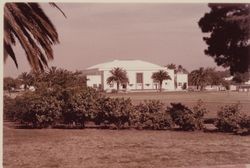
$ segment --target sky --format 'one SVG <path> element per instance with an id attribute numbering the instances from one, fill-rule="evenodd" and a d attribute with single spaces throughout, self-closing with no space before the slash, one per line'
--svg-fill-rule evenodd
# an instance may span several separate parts
<path id="1" fill-rule="evenodd" d="M 167 3 L 158 4 L 150 3 L 125 3 L 121 4 L 107 3 L 103 4 L 99 3 L 57 3 L 67 16 L 67 19 L 56 9 L 45 3 L 42 7 L 54 24 L 59 34 L 60 44 L 53 46 L 55 59 L 49 62 L 49 66 L 55 66 L 73 71 L 78 70 L 82 70 L 93 65 L 114 60 L 133 59 L 137 59 L 161 65 L 163 66 L 172 63 L 179 65 L 180 64 L 190 71 L 202 67 L 217 67 L 212 58 L 204 54 L 204 50 L 208 47 L 202 39 L 206 35 L 200 31 L 198 24 L 199 19 L 204 16 L 205 12 L 210 12 L 206 3 L 173 4 Z M 23 72 L 28 72 L 31 70 L 24 52 L 18 44 L 14 49 L 16 54 L 19 66 L 18 70 L 15 66 L 13 61 L 9 58 L 4 65 L 4 77 L 9 76 L 16 77 Z"/>

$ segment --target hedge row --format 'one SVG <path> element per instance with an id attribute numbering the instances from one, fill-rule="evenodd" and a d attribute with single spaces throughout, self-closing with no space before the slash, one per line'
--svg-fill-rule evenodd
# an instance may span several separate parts
<path id="1" fill-rule="evenodd" d="M 190 108 L 180 103 L 172 103 L 166 108 L 163 103 L 157 100 L 153 100 L 145 101 L 137 105 L 133 105 L 130 99 L 118 98 L 111 98 L 100 94 L 94 90 L 89 88 L 85 89 L 76 89 L 62 89 L 58 91 L 49 90 L 42 92 L 28 92 L 21 96 L 11 99 L 7 97 L 4 98 L 4 117 L 9 120 L 16 121 L 24 125 L 35 128 L 55 127 L 62 124 L 68 126 L 84 128 L 87 121 L 91 121 L 98 125 L 108 128 L 110 127 L 120 129 L 126 128 L 147 129 L 160 130 L 174 128 L 178 128 L 185 131 L 194 130 L 202 130 L 204 127 L 204 116 L 207 112 L 206 108 L 203 105 L 202 101 L 199 101 L 194 107 Z M 233 132 L 249 134 L 250 130 L 250 118 L 240 112 L 239 104 L 222 107 L 218 112 L 218 116 L 214 124 L 218 129 L 219 131 L 228 132 Z"/>

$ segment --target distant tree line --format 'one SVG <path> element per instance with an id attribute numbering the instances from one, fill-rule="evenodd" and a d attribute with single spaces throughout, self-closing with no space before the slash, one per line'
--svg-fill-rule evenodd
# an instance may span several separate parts
<path id="1" fill-rule="evenodd" d="M 217 85 L 221 85 L 228 89 L 229 85 L 232 84 L 241 84 L 250 80 L 250 77 L 248 72 L 242 73 L 235 73 L 231 81 L 225 80 L 226 77 L 230 77 L 230 70 L 220 71 L 215 70 L 215 68 L 205 68 L 201 67 L 201 68 L 191 71 L 188 76 L 189 84 L 189 85 L 196 86 L 196 89 L 199 90 L 203 90 L 206 86 L 210 85 L 211 86 Z"/>
<path id="2" fill-rule="evenodd" d="M 13 90 L 20 89 L 21 85 L 24 91 L 28 90 L 31 86 L 35 88 L 35 89 L 39 91 L 44 91 L 42 90 L 50 88 L 52 89 L 61 88 L 82 87 L 86 87 L 86 80 L 87 82 L 86 76 L 83 75 L 80 71 L 76 71 L 74 72 L 60 68 L 54 67 L 52 67 L 43 72 L 34 72 L 32 71 L 28 73 L 29 72 L 24 72 L 17 77 L 18 78 L 5 77 L 4 80 L 4 90 L 11 92 Z"/>
<path id="3" fill-rule="evenodd" d="M 58 86 L 65 88 L 74 86 L 74 87 L 78 86 L 87 87 L 87 78 L 79 71 L 72 72 L 61 68 L 51 67 L 47 71 L 41 72 L 24 72 L 16 78 L 6 77 L 4 79 L 4 89 L 10 93 L 15 90 L 20 89 L 21 85 L 23 90 L 28 90 L 31 85 L 36 89 L 41 90 L 45 88 L 54 88 Z M 242 84 L 250 79 L 249 73 L 235 73 L 231 81 L 226 81 L 225 78 L 231 76 L 229 70 L 222 71 L 218 71 L 213 68 L 203 68 L 203 67 L 194 70 L 189 73 L 186 69 L 179 65 L 177 69 L 174 64 L 169 64 L 167 67 L 170 69 L 174 69 L 177 74 L 179 72 L 184 73 L 188 73 L 188 81 L 189 86 L 196 86 L 196 90 L 203 90 L 207 86 L 221 85 L 228 89 L 230 84 Z M 111 85 L 111 84 L 116 83 L 117 85 L 117 91 L 119 91 L 119 85 L 129 83 L 128 77 L 126 71 L 121 68 L 115 68 L 110 71 L 111 75 L 106 82 Z M 171 80 L 171 78 L 166 71 L 161 70 L 161 71 L 156 72 L 152 75 L 152 79 L 159 84 L 159 91 L 163 90 L 162 89 L 162 82 L 165 80 Z"/>

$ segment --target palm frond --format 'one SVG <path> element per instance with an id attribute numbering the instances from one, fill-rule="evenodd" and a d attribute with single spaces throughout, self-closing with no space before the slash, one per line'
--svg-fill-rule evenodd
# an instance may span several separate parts
<path id="1" fill-rule="evenodd" d="M 158 82 L 162 82 L 164 80 L 171 80 L 171 78 L 166 71 L 162 70 L 159 71 L 154 73 L 153 74 L 151 78 L 155 81 Z"/>
<path id="2" fill-rule="evenodd" d="M 38 71 L 42 71 L 48 66 L 47 61 L 53 59 L 53 52 L 52 45 L 59 43 L 58 33 L 57 33 L 56 29 L 50 20 L 44 12 L 38 3 L 6 3 L 4 7 L 4 59 L 6 60 L 9 55 L 12 58 L 18 68 L 15 55 L 12 48 L 12 45 L 15 45 L 15 38 L 17 38 L 20 43 L 26 54 L 27 59 L 33 70 Z M 58 9 L 65 15 L 62 11 L 57 5 L 52 3 L 54 7 Z"/>
<path id="3" fill-rule="evenodd" d="M 18 64 L 16 59 L 15 54 L 11 46 L 11 44 L 10 46 L 7 42 L 6 44 L 6 41 L 4 41 L 4 60 L 5 62 L 8 56 L 9 55 L 13 60 L 16 66 L 17 68 L 18 66 Z"/>
<path id="4" fill-rule="evenodd" d="M 9 25 L 13 31 L 14 34 L 18 39 L 19 40 L 21 45 L 25 51 L 28 60 L 33 69 L 38 69 L 38 62 L 37 57 L 32 56 L 35 55 L 36 55 L 32 49 L 32 48 L 29 43 L 24 34 L 21 30 L 21 28 L 16 21 L 13 15 L 15 15 L 15 13 L 12 7 L 14 5 L 12 4 L 5 4 L 4 13 L 4 17 L 7 18 L 6 21 Z"/>
<path id="5" fill-rule="evenodd" d="M 110 71 L 111 75 L 107 80 L 107 83 L 110 84 L 114 82 L 119 83 L 124 83 L 124 84 L 129 82 L 129 79 L 128 79 L 126 71 L 121 68 L 117 67 L 115 68 Z"/>
<path id="6" fill-rule="evenodd" d="M 56 8 L 63 14 L 66 19 L 67 17 L 63 11 L 62 11 L 60 7 L 57 7 L 59 6 L 55 3 L 50 3 L 50 5 Z"/>

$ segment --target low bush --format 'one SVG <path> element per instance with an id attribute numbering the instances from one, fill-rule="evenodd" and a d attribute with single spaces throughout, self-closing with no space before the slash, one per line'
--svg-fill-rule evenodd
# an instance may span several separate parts
<path id="1" fill-rule="evenodd" d="M 195 128 L 198 129 L 203 129 L 204 127 L 204 115 L 208 113 L 207 109 L 206 109 L 202 100 L 198 100 L 196 105 L 192 107 L 192 111 L 195 119 Z"/>
<path id="2" fill-rule="evenodd" d="M 62 115 L 62 122 L 65 124 L 72 125 L 76 127 L 80 126 L 82 129 L 86 120 L 90 120 L 93 119 L 93 115 L 95 108 L 96 110 L 96 105 L 99 95 L 95 90 L 90 88 L 87 88 L 83 90 L 81 89 L 68 89 L 64 90 L 60 99 L 62 103 L 62 110 L 63 108 Z"/>
<path id="3" fill-rule="evenodd" d="M 61 114 L 61 109 L 60 102 L 53 97 L 52 96 L 48 97 L 43 97 L 34 93 L 26 93 L 22 96 L 16 98 L 16 105 L 18 108 L 15 113 L 15 120 L 19 121 L 21 123 L 34 128 L 44 128 L 50 126 L 52 126 L 58 122 L 60 118 Z"/>
<path id="4" fill-rule="evenodd" d="M 244 115 L 241 120 L 239 124 L 240 128 L 237 129 L 237 133 L 243 135 L 250 135 L 250 116 L 248 116 Z"/>
<path id="5" fill-rule="evenodd" d="M 219 131 L 226 132 L 232 132 L 240 134 L 249 134 L 250 130 L 250 117 L 244 114 L 240 111 L 241 107 L 239 103 L 232 105 L 228 105 L 221 107 L 217 114 L 217 121 L 215 122 L 215 126 L 217 127 Z"/>
<path id="6" fill-rule="evenodd" d="M 6 110 L 6 117 L 11 118 L 14 120 L 18 121 L 22 124 L 35 128 L 41 128 L 63 124 L 68 125 L 73 128 L 83 128 L 86 119 L 90 119 L 94 109 L 96 109 L 96 101 L 99 95 L 97 92 L 90 88 L 83 88 L 63 88 L 55 90 L 56 89 L 46 89 L 42 92 L 27 92 L 20 96 L 15 99 L 12 108 L 6 103 L 9 106 Z"/>
<path id="7" fill-rule="evenodd" d="M 169 112 L 172 119 L 175 125 L 179 126 L 181 130 L 183 130 L 187 131 L 192 130 L 203 129 L 203 119 L 205 112 L 206 114 L 206 110 L 203 106 L 202 102 L 200 101 L 199 101 L 196 106 L 194 106 L 192 110 L 180 103 L 171 103 L 171 107 L 168 107 L 167 110 Z"/>
<path id="8" fill-rule="evenodd" d="M 239 124 L 241 120 L 242 116 L 240 112 L 240 105 L 238 104 L 234 104 L 236 105 L 228 105 L 221 107 L 217 114 L 217 121 L 215 122 L 215 126 L 217 127 L 219 131 L 228 132 L 233 132 L 237 129 L 239 128 Z"/>
<path id="9" fill-rule="evenodd" d="M 94 119 L 96 124 L 98 125 L 102 125 L 106 127 L 110 127 L 112 125 L 116 126 L 114 127 L 118 129 L 119 129 L 128 127 L 130 124 L 130 114 L 133 109 L 133 106 L 130 99 L 118 98 L 113 99 L 115 98 L 103 97 L 105 96 L 101 97 L 97 100 L 97 104 L 96 109 L 94 113 Z"/>
<path id="10" fill-rule="evenodd" d="M 131 115 L 131 121 L 134 127 L 138 129 L 151 129 L 158 130 L 167 129 L 171 127 L 172 123 L 171 119 L 168 113 L 164 110 L 163 105 L 165 105 L 158 100 L 148 100 L 150 101 L 145 101 L 136 106 L 132 114 Z"/>
<path id="11" fill-rule="evenodd" d="M 82 97 L 82 95 L 78 93 L 74 93 L 67 91 L 66 90 L 64 94 L 67 95 L 62 102 L 62 110 L 63 108 L 62 115 L 62 123 L 65 124 L 77 127 L 77 126 L 84 127 L 84 123 L 86 118 L 85 115 L 86 113 L 84 103 L 84 97 Z"/>

